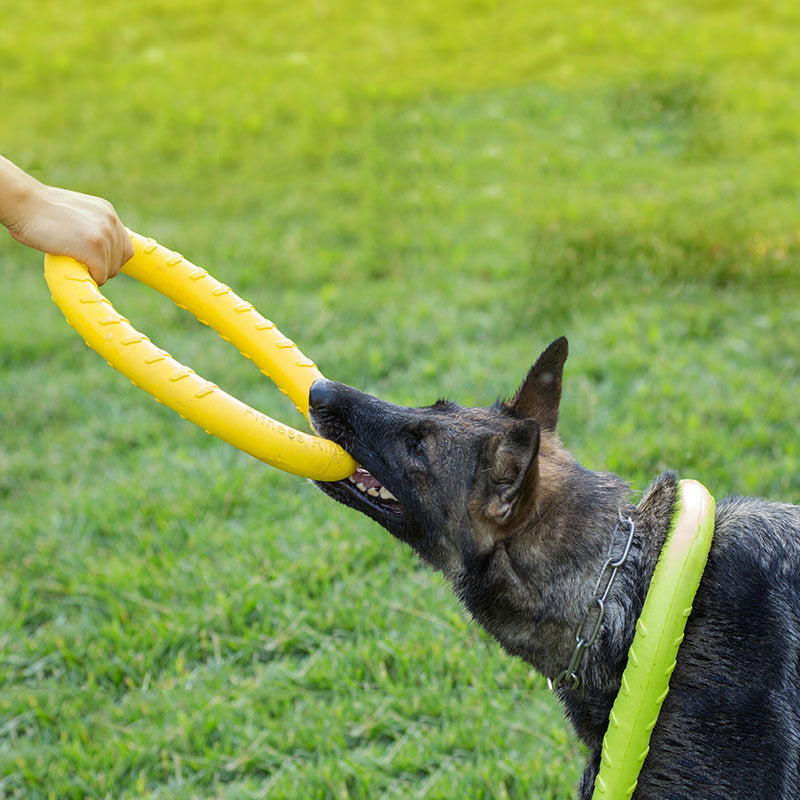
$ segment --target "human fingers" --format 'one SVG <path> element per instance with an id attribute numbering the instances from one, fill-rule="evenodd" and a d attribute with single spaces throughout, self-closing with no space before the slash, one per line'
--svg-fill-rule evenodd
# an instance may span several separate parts
<path id="1" fill-rule="evenodd" d="M 118 218 L 114 211 L 113 230 L 109 238 L 110 246 L 107 268 L 107 280 L 117 275 L 125 263 L 134 255 L 134 251 L 130 235 Z"/>
<path id="2" fill-rule="evenodd" d="M 87 267 L 92 277 L 99 286 L 118 274 L 122 266 L 133 254 L 133 248 L 129 234 L 121 222 L 112 204 L 104 199 L 83 196 L 81 200 L 86 204 L 85 211 L 83 240 L 81 250 L 86 254 L 82 260 Z"/>

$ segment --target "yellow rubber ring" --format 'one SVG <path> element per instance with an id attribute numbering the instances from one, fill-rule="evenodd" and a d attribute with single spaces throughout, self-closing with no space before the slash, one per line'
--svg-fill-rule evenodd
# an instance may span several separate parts
<path id="1" fill-rule="evenodd" d="M 315 480 L 332 481 L 348 477 L 358 464 L 336 443 L 295 429 L 278 422 L 228 394 L 164 352 L 123 318 L 100 292 L 84 265 L 68 257 L 45 255 L 45 274 L 53 299 L 71 325 L 97 353 L 139 387 L 183 417 L 256 458 L 282 470 Z M 213 329 L 259 367 L 291 399 L 299 411 L 308 418 L 308 391 L 313 381 L 322 377 L 314 362 L 309 359 L 268 320 L 209 273 L 155 242 L 131 232 L 135 254 L 121 271 L 165 295 Z"/>

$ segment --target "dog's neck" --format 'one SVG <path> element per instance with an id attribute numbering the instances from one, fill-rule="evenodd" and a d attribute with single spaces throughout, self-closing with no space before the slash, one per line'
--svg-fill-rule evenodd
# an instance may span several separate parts
<path id="1" fill-rule="evenodd" d="M 615 474 L 585 470 L 555 440 L 542 454 L 536 479 L 535 499 L 512 534 L 498 543 L 492 554 L 465 568 L 455 581 L 455 588 L 472 615 L 510 652 L 524 659 L 547 677 L 555 678 L 567 667 L 576 645 L 575 633 L 586 613 L 611 543 L 614 555 L 620 554 L 626 540 L 616 529 L 620 513 L 635 520 L 635 532 L 628 558 L 618 574 L 607 601 L 602 625 L 594 645 L 585 652 L 579 670 L 580 688 L 558 690 L 580 737 L 592 747 L 602 737 L 612 702 L 617 693 L 643 599 L 668 529 L 677 491 L 677 477 L 668 473 L 655 480 L 637 507 L 630 502 L 630 486 Z"/>
<path id="2" fill-rule="evenodd" d="M 606 728 L 610 711 L 619 689 L 622 675 L 644 599 L 669 527 L 678 492 L 677 477 L 674 473 L 664 473 L 653 482 L 637 506 L 629 511 L 636 527 L 629 557 L 619 573 L 608 601 L 602 629 L 595 644 L 585 652 L 580 676 L 581 684 L 578 688 L 562 687 L 555 690 L 579 737 L 592 749 L 599 751 Z"/>
<path id="3" fill-rule="evenodd" d="M 561 452 L 557 458 L 541 458 L 537 491 L 539 512 L 527 529 L 514 539 L 508 548 L 513 562 L 520 561 L 535 553 L 536 583 L 541 594 L 540 621 L 532 661 L 535 667 L 549 678 L 554 678 L 566 667 L 575 648 L 577 631 L 591 603 L 600 572 L 609 554 L 620 555 L 625 545 L 625 536 L 618 531 L 619 515 L 630 516 L 635 512 L 629 498 L 630 486 L 614 474 L 587 470 L 570 457 L 568 462 Z M 603 653 L 620 637 L 626 624 L 617 600 L 621 592 L 618 585 L 610 595 L 600 633 Z M 606 688 L 610 677 L 607 659 L 592 658 L 588 652 L 581 666 L 581 682 L 589 687 Z M 629 558 L 632 563 L 638 559 L 639 545 L 632 546 Z"/>

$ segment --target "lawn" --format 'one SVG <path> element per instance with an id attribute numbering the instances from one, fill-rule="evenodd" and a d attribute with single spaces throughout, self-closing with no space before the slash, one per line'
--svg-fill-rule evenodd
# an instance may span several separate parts
<path id="1" fill-rule="evenodd" d="M 180 251 L 252 302 L 331 377 L 399 403 L 421 405 L 445 395 L 464 404 L 488 404 L 513 391 L 540 350 L 559 334 L 570 338 L 561 436 L 586 467 L 618 471 L 639 491 L 666 467 L 703 481 L 717 497 L 740 492 L 800 503 L 800 151 L 800 7 L 794 1 L 710 3 L 672 2 L 538 5 L 523 2 L 233 3 L 40 0 L 6 9 L 0 29 L 0 152 L 44 181 L 110 198 L 128 226 Z M 50 301 L 37 253 L 0 238 L 0 798 L 569 798 L 584 759 L 545 683 L 468 621 L 444 583 L 370 521 L 333 504 L 308 483 L 258 463 L 160 407 L 85 347 Z M 302 427 L 295 410 L 252 365 L 178 308 L 125 277 L 106 287 L 119 311 L 182 361 L 271 416 Z"/>

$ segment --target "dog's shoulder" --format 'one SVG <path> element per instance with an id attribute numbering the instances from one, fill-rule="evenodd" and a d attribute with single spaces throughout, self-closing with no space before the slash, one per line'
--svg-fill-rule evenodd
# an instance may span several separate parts
<path id="1" fill-rule="evenodd" d="M 728 624 L 745 621 L 762 632 L 774 628 L 784 632 L 787 625 L 792 638 L 800 637 L 800 625 L 796 622 L 800 608 L 800 506 L 778 503 L 750 497 L 730 496 L 719 500 L 716 509 L 714 539 L 701 586 L 701 595 L 707 595 L 715 618 L 728 617 Z"/>
<path id="2" fill-rule="evenodd" d="M 777 561 L 792 561 L 800 557 L 800 506 L 774 502 L 752 497 L 730 496 L 721 500 L 717 505 L 715 527 L 715 541 L 719 549 L 732 548 L 751 552 L 766 564 L 771 564 Z"/>

